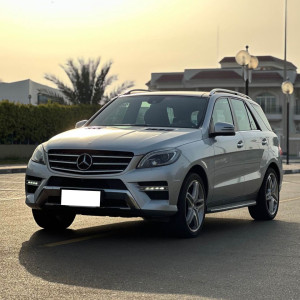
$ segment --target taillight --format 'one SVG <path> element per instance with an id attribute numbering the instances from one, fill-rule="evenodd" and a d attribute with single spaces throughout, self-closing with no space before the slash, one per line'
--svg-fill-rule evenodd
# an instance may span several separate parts
<path id="1" fill-rule="evenodd" d="M 281 148 L 279 144 L 279 153 L 281 157 L 283 153 Z"/>

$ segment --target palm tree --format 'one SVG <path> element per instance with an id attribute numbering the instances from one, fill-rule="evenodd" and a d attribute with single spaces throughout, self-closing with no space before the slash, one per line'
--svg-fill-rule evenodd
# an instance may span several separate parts
<path id="1" fill-rule="evenodd" d="M 83 59 L 78 59 L 78 64 L 74 63 L 73 59 L 68 59 L 65 65 L 60 65 L 67 75 L 71 83 L 71 87 L 65 84 L 54 75 L 50 74 L 45 74 L 45 79 L 46 79 L 54 83 L 70 102 L 74 104 L 98 104 L 107 102 L 108 100 L 134 85 L 134 81 L 126 81 L 119 86 L 113 89 L 113 91 L 109 93 L 105 93 L 107 89 L 113 82 L 117 80 L 117 75 L 108 75 L 112 64 L 111 60 L 104 64 L 104 65 L 99 72 L 98 70 L 100 63 L 100 58 L 95 59 L 97 60 L 89 59 L 87 62 Z"/>

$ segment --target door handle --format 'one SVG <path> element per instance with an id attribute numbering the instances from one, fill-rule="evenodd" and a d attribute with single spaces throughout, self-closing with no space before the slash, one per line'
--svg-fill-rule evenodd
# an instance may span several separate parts
<path id="1" fill-rule="evenodd" d="M 238 149 L 239 148 L 242 148 L 244 145 L 243 141 L 239 141 L 237 144 Z"/>
<path id="2" fill-rule="evenodd" d="M 262 145 L 267 145 L 268 142 L 266 138 L 263 138 L 262 141 Z"/>

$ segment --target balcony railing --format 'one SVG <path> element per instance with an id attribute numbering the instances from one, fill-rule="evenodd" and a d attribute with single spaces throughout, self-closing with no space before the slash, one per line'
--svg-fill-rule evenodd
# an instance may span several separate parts
<path id="1" fill-rule="evenodd" d="M 300 115 L 300 106 L 296 105 L 298 106 L 295 106 L 295 108 L 294 112 L 296 115 Z"/>

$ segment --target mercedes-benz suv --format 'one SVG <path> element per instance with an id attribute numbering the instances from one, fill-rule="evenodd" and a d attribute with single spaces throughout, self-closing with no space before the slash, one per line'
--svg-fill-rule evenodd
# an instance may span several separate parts
<path id="1" fill-rule="evenodd" d="M 37 224 L 46 229 L 64 229 L 70 226 L 77 214 L 107 216 L 158 218 L 168 219 L 179 234 L 185 237 L 197 236 L 203 224 L 205 214 L 243 207 L 248 207 L 251 216 L 256 220 L 271 220 L 276 216 L 279 204 L 279 195 L 282 179 L 282 167 L 279 142 L 276 135 L 272 130 L 260 106 L 247 96 L 237 92 L 219 89 L 215 89 L 209 92 L 154 92 L 133 90 L 117 97 L 104 106 L 92 118 L 77 123 L 75 129 L 59 134 L 36 148 L 29 162 L 26 173 L 26 204 L 32 208 L 33 216 Z"/>

